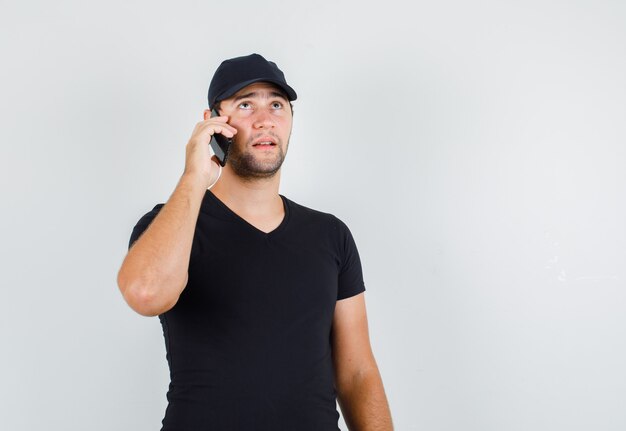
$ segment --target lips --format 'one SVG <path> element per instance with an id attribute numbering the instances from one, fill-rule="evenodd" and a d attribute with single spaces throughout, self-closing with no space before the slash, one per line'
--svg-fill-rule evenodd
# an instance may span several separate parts
<path id="1" fill-rule="evenodd" d="M 271 137 L 263 137 L 258 139 L 251 145 L 254 146 L 275 146 L 276 144 L 275 139 Z"/>

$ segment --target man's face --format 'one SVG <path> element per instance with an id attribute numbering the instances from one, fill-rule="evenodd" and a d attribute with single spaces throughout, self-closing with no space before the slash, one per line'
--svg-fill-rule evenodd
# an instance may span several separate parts
<path id="1" fill-rule="evenodd" d="M 228 123 L 237 129 L 233 143 L 229 151 L 228 162 L 235 173 L 243 179 L 270 178 L 278 172 L 284 160 L 287 151 L 292 125 L 292 114 L 288 99 L 281 90 L 269 83 L 260 82 L 249 85 L 230 98 L 222 101 L 220 105 L 220 114 L 229 116 Z"/>

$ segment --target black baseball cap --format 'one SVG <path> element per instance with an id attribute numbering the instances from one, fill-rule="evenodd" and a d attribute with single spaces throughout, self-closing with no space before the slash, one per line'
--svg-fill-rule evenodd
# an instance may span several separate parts
<path id="1" fill-rule="evenodd" d="M 215 103 L 233 96 L 236 92 L 249 85 L 256 82 L 268 82 L 276 85 L 286 93 L 289 101 L 296 100 L 297 94 L 286 82 L 283 72 L 279 69 L 275 63 L 267 60 L 259 54 L 254 53 L 247 56 L 243 56 L 230 59 L 223 61 L 217 69 L 210 83 L 208 94 L 208 102 L 210 110 L 214 107 Z"/>

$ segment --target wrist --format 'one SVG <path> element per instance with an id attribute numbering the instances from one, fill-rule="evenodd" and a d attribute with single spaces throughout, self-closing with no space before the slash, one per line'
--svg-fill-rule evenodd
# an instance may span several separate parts
<path id="1" fill-rule="evenodd" d="M 189 172 L 184 172 L 179 181 L 179 185 L 188 188 L 202 190 L 202 192 L 206 191 L 211 182 L 209 177 L 201 173 Z"/>

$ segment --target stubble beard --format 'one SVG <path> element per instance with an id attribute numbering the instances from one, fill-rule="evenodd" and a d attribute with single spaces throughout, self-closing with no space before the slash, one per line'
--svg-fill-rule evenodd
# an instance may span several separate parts
<path id="1" fill-rule="evenodd" d="M 261 136 L 261 135 L 251 137 L 245 145 L 239 145 L 235 140 L 232 144 L 228 156 L 228 161 L 234 173 L 242 179 L 248 181 L 272 178 L 280 170 L 285 158 L 285 152 L 283 148 L 282 142 L 275 134 L 269 133 L 276 141 L 277 150 L 274 157 L 270 160 L 259 160 L 253 152 L 257 150 L 251 149 L 251 145 L 254 140 Z M 288 137 L 286 149 L 290 143 Z"/>

